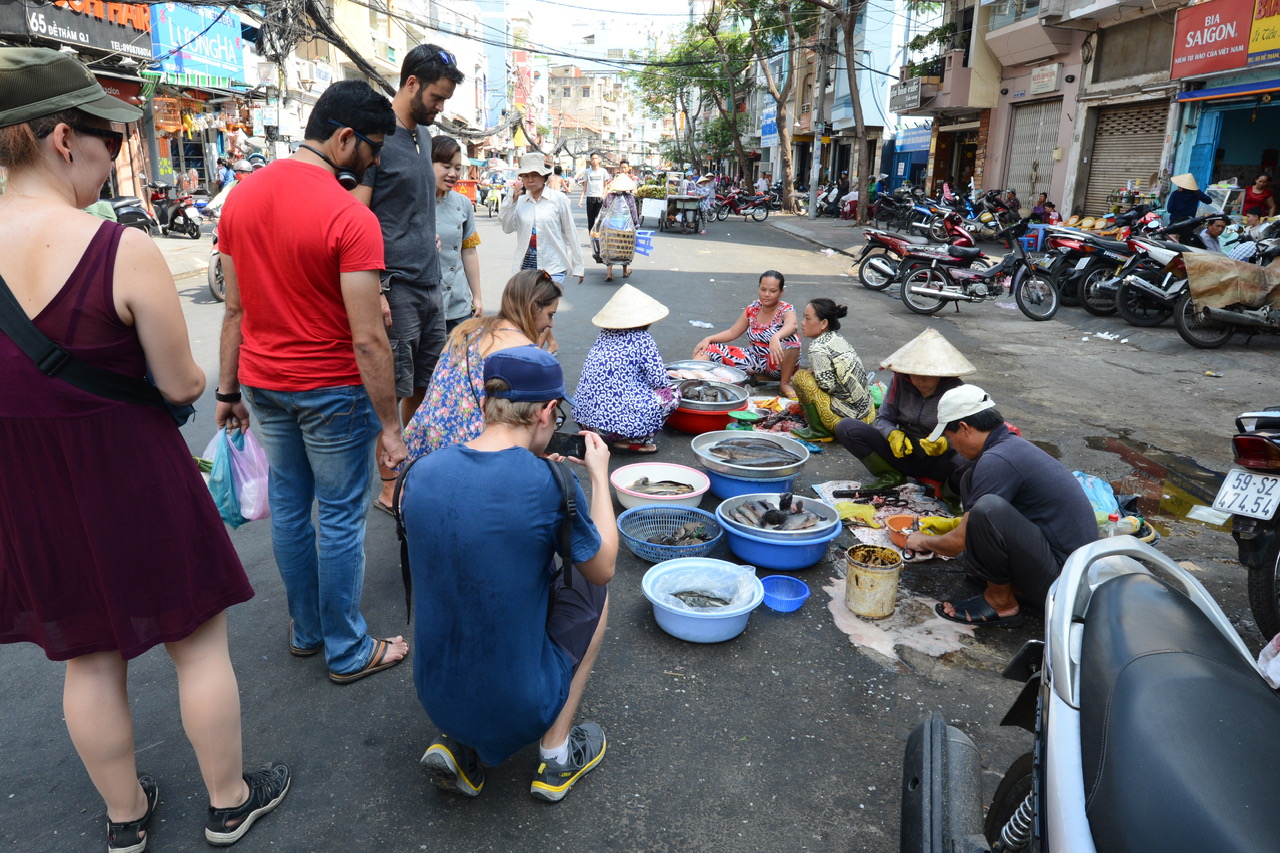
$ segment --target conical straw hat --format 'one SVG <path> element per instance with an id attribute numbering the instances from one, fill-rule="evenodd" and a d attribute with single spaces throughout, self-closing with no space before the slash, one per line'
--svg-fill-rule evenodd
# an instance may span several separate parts
<path id="1" fill-rule="evenodd" d="M 976 373 L 976 367 L 938 332 L 930 327 L 882 361 L 880 366 L 896 373 L 940 377 L 955 377 Z"/>
<path id="2" fill-rule="evenodd" d="M 637 186 L 633 178 L 625 174 L 620 174 L 612 179 L 606 188 L 608 192 L 618 193 L 629 192 L 634 192 Z"/>
<path id="3" fill-rule="evenodd" d="M 613 296 L 592 319 L 592 323 L 598 327 L 606 329 L 630 329 L 649 325 L 665 317 L 669 312 L 667 307 L 638 289 L 628 284 L 623 284 Z"/>
<path id="4" fill-rule="evenodd" d="M 1190 191 L 1195 191 L 1199 190 L 1198 184 L 1194 177 L 1191 173 L 1185 173 L 1173 177 L 1170 179 L 1173 184 L 1182 189 Z"/>

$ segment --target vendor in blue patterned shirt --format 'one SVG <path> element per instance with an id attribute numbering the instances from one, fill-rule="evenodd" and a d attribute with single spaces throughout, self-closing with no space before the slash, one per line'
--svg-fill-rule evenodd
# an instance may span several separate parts
<path id="1" fill-rule="evenodd" d="M 602 330 L 586 357 L 575 395 L 574 413 L 580 427 L 597 433 L 617 451 L 647 454 L 658 451 L 652 439 L 679 404 L 679 395 L 669 385 L 663 358 L 647 327 L 669 314 L 666 307 L 634 287 L 624 284 L 591 321 Z"/>
<path id="2" fill-rule="evenodd" d="M 800 325 L 802 335 L 811 340 L 808 352 L 810 368 L 797 370 L 793 375 L 792 382 L 809 426 L 791 431 L 793 435 L 810 441 L 831 439 L 838 423 L 844 418 L 853 418 L 869 424 L 874 418 L 875 408 L 868 393 L 866 369 L 856 351 L 838 332 L 841 318 L 847 315 L 847 307 L 827 298 L 813 299 L 806 307 Z"/>

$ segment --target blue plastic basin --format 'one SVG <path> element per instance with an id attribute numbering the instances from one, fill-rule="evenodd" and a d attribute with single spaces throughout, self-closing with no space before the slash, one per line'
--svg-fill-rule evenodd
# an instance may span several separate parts
<path id="1" fill-rule="evenodd" d="M 795 571 L 814 565 L 826 554 L 828 543 L 842 533 L 842 526 L 838 525 L 830 532 L 818 538 L 796 542 L 787 542 L 762 538 L 725 525 L 724 535 L 732 552 L 746 563 L 759 567 L 782 571 Z"/>
<path id="2" fill-rule="evenodd" d="M 729 562 L 700 557 L 672 559 L 652 566 L 642 578 L 642 591 L 652 604 L 656 621 L 664 631 L 682 640 L 700 643 L 718 643 L 734 638 L 746 629 L 751 613 L 763 601 L 764 589 L 758 578 L 754 580 L 754 590 L 748 602 L 703 612 L 696 612 L 672 608 L 653 592 L 654 585 L 666 572 L 698 566 L 707 567 L 720 566 L 735 570 L 741 567 Z"/>
<path id="3" fill-rule="evenodd" d="M 781 493 L 791 491 L 796 475 L 773 479 L 747 479 L 724 474 L 704 467 L 704 471 L 710 482 L 710 491 L 722 500 L 743 495 L 767 492 Z"/>

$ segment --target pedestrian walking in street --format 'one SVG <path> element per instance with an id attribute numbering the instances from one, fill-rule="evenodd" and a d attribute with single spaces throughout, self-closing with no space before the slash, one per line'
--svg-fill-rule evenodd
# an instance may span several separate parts
<path id="1" fill-rule="evenodd" d="M 363 175 L 363 179 L 352 194 L 377 214 L 384 242 L 385 269 L 382 274 L 383 310 L 394 360 L 396 393 L 402 423 L 407 423 L 421 403 L 447 335 L 442 288 L 442 272 L 437 242 L 436 180 L 431 136 L 427 130 L 464 77 L 453 56 L 435 44 L 420 44 L 408 52 L 401 67 L 399 88 L 392 101 L 397 126 L 387 137 L 379 159 Z M 395 478 L 392 470 L 380 467 L 383 487 L 376 500 L 382 509 L 389 507 Z"/>
<path id="2" fill-rule="evenodd" d="M 955 528 L 940 535 L 908 534 L 906 548 L 952 557 L 964 552 L 968 566 L 987 584 L 983 593 L 963 601 L 936 604 L 936 613 L 946 620 L 977 626 L 1013 627 L 1023 621 L 1018 595 L 1041 608 L 1067 557 L 1077 549 L 1097 539 L 1098 529 L 1093 507 L 1071 472 L 1052 456 L 1009 430 L 990 396 L 977 386 L 964 385 L 944 393 L 937 407 L 937 423 L 927 440 L 945 440 L 972 463 L 963 476 L 961 491 L 966 512 Z"/>
<path id="3" fill-rule="evenodd" d="M 552 167 L 552 174 L 548 179 L 548 187 L 553 190 L 564 193 L 567 192 L 568 181 L 563 176 L 563 171 L 561 165 L 557 164 Z"/>
<path id="4" fill-rule="evenodd" d="M 876 411 L 867 390 L 867 373 L 859 356 L 852 346 L 838 333 L 841 319 L 847 315 L 847 307 L 827 298 L 812 300 L 805 308 L 800 325 L 801 334 L 810 340 L 808 369 L 797 369 L 791 380 L 809 427 L 792 430 L 793 434 L 805 440 L 830 440 L 840 420 L 848 417 L 870 423 Z"/>
<path id="5" fill-rule="evenodd" d="M 636 187 L 635 181 L 628 175 L 620 174 L 610 182 L 598 216 L 589 229 L 595 258 L 606 266 L 606 282 L 613 282 L 613 264 L 622 264 L 622 278 L 629 277 L 635 250 L 635 234 L 640 220 L 634 195 Z"/>
<path id="6" fill-rule="evenodd" d="M 597 432 L 615 451 L 642 454 L 657 453 L 658 447 L 652 441 L 680 402 L 679 394 L 671 387 L 662 356 L 648 328 L 669 313 L 665 305 L 625 283 L 591 320 L 601 331 L 586 357 L 574 397 L 574 414 L 579 427 Z"/>
<path id="7" fill-rule="evenodd" d="M 314 106 L 305 130 L 306 140 L 292 157 L 272 162 L 228 200 L 219 242 L 226 288 L 216 419 L 218 426 L 247 427 L 251 411 L 270 466 L 269 493 L 273 550 L 286 589 L 290 621 L 287 645 L 295 657 L 324 653 L 331 680 L 343 685 L 397 664 L 409 653 L 404 638 L 373 639 L 360 609 L 365 564 L 364 539 L 374 460 L 392 470 L 406 457 L 396 405 L 392 357 L 379 298 L 384 244 L 376 216 L 349 193 L 341 180 L 358 183 L 361 174 L 377 161 L 382 144 L 396 128 L 396 116 L 389 102 L 362 81 L 341 81 L 326 90 Z M 318 532 L 311 521 L 318 500 Z"/>
<path id="8" fill-rule="evenodd" d="M 698 343 L 692 354 L 693 359 L 711 361 L 734 366 L 760 378 L 780 380 L 781 395 L 794 398 L 795 393 L 790 381 L 799 359 L 801 343 L 797 334 L 798 320 L 793 305 L 781 299 L 786 282 L 783 273 L 768 269 L 759 279 L 758 298 L 746 307 L 732 327 L 725 331 L 707 336 Z M 728 345 L 747 333 L 748 345 L 743 347 Z"/>
<path id="9" fill-rule="evenodd" d="M 935 480 L 951 494 L 959 494 L 959 476 L 970 463 L 948 446 L 946 439 L 929 438 L 938 422 L 937 407 L 943 393 L 964 384 L 958 377 L 976 372 L 974 365 L 934 329 L 926 330 L 882 361 L 880 367 L 894 372 L 890 386 L 872 424 L 852 417 L 842 419 L 835 428 L 836 438 L 849 452 L 856 456 L 876 479 L 862 483 L 865 489 L 893 488 L 911 477 Z"/>
<path id="10" fill-rule="evenodd" d="M 454 190 L 462 171 L 462 151 L 458 141 L 441 134 L 432 140 L 432 155 L 436 178 L 437 217 L 436 231 L 440 241 L 440 259 L 442 278 L 442 298 L 446 327 L 449 332 L 467 318 L 482 316 L 483 311 L 478 250 L 480 239 L 476 229 L 473 205 L 466 197 Z"/>
<path id="11" fill-rule="evenodd" d="M 608 745 L 602 728 L 594 722 L 573 723 L 603 638 L 608 612 L 607 584 L 614 575 L 618 539 L 608 478 L 609 449 L 597 435 L 586 432 L 583 464 L 591 482 L 590 504 L 571 471 L 564 471 L 564 489 L 551 461 L 540 457 L 563 418 L 559 406 L 569 403 L 560 366 L 552 356 L 532 346 L 498 351 L 485 360 L 484 432 L 472 441 L 438 450 L 418 462 L 406 475 L 403 510 L 416 611 L 415 642 L 433 652 L 414 661 L 414 682 L 422 706 L 441 732 L 420 760 L 433 783 L 442 790 L 476 797 L 484 787 L 485 767 L 494 767 L 534 741 L 539 741 L 539 763 L 529 790 L 534 797 L 553 802 L 563 799 L 576 782 L 601 761 Z M 566 531 L 567 489 L 571 490 L 576 509 Z M 562 546 L 563 572 L 555 572 L 553 557 Z"/>
<path id="12" fill-rule="evenodd" d="M 543 270 L 522 270 L 511 278 L 504 289 L 498 315 L 466 320 L 452 332 L 432 378 L 426 397 L 406 428 L 405 435 L 409 462 L 442 447 L 474 440 L 483 431 L 483 367 L 485 358 L 493 352 L 513 347 L 536 346 L 551 330 L 562 293 L 560 286 Z"/>
<path id="13" fill-rule="evenodd" d="M 584 278 L 584 264 L 579 237 L 567 196 L 546 187 L 546 178 L 551 172 L 540 154 L 532 153 L 521 156 L 519 163 L 518 183 L 513 192 L 512 201 L 500 211 L 499 217 L 504 233 L 516 233 L 516 245 L 512 268 L 513 273 L 523 269 L 538 269 L 546 271 L 558 283 L 562 283 L 566 275 L 576 276 L 580 284 Z"/>
<path id="14" fill-rule="evenodd" d="M 591 153 L 589 161 L 590 165 L 577 176 L 577 180 L 581 183 L 582 189 L 579 200 L 578 206 L 582 207 L 585 201 L 586 209 L 586 218 L 589 225 L 595 222 L 603 202 L 605 191 L 605 186 L 610 176 L 608 170 L 602 167 L 600 153 Z M 601 258 L 595 257 L 596 262 L 601 262 Z"/>
<path id="15" fill-rule="evenodd" d="M 97 199 L 125 137 L 110 125 L 139 120 L 142 111 L 107 95 L 84 64 L 66 54 L 40 48 L 0 48 L 0 165 L 7 170 L 8 187 L 0 202 L 0 293 L 13 296 L 0 344 L 0 457 L 5 460 L 4 486 L 0 490 L 0 589 L 0 642 L 38 644 L 49 659 L 66 663 L 62 713 L 74 746 L 107 808 L 107 850 L 140 853 L 147 847 L 160 792 L 155 778 L 138 772 L 128 681 L 129 661 L 163 643 L 177 671 L 181 718 L 210 798 L 205 839 L 220 846 L 233 843 L 286 796 L 291 778 L 287 765 L 243 773 L 239 692 L 228 649 L 226 608 L 252 598 L 253 590 L 174 418 L 155 394 L 155 405 L 122 401 L 86 370 L 141 387 L 148 370 L 164 401 L 179 405 L 193 402 L 205 387 L 204 373 L 192 357 L 183 312 L 165 261 L 148 236 L 80 212 Z M 24 334 L 43 335 L 71 356 L 59 373 L 45 372 L 18 344 Z M 49 820 L 76 810 L 49 794 L 53 781 L 43 794 Z"/>

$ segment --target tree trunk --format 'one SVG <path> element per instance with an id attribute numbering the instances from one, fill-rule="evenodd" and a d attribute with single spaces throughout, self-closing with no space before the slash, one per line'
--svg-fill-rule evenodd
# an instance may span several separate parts
<path id="1" fill-rule="evenodd" d="M 848 83 L 855 124 L 850 167 L 850 172 L 860 183 L 855 221 L 862 224 L 866 219 L 869 193 L 868 189 L 870 174 L 862 174 L 862 164 L 866 150 L 866 131 L 858 84 L 855 47 L 855 31 L 858 18 L 862 11 L 863 2 L 851 7 L 840 16 Z M 869 161 L 867 165 L 868 170 L 871 165 Z"/>

